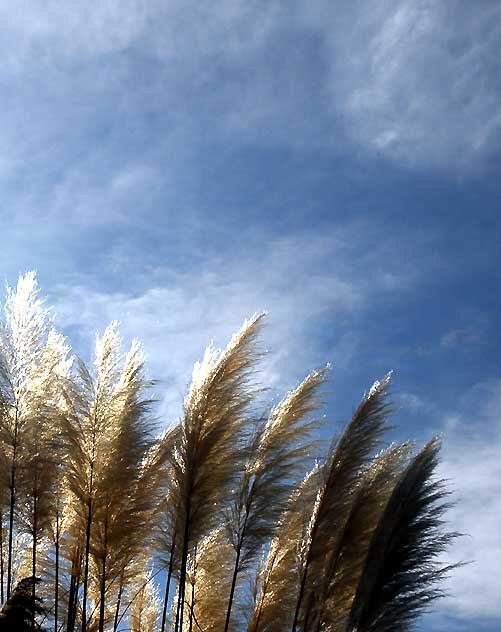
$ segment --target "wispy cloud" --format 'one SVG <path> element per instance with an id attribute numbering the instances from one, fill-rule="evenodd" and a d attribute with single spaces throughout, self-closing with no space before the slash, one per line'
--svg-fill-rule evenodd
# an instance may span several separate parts
<path id="1" fill-rule="evenodd" d="M 501 118 L 499 103 L 500 82 L 495 61 L 500 52 L 501 7 L 494 3 L 473 6 L 463 2 L 409 1 L 398 3 L 386 2 L 360 4 L 356 3 L 329 9 L 326 4 L 308 9 L 311 21 L 323 34 L 329 57 L 329 82 L 332 106 L 344 115 L 348 134 L 355 142 L 402 164 L 429 168 L 446 167 L 464 171 L 471 168 L 474 161 L 499 149 Z"/>
<path id="2" fill-rule="evenodd" d="M 176 0 L 167 3 L 156 0 L 145 4 L 136 0 L 104 0 L 94 7 L 78 0 L 70 7 L 60 2 L 50 2 L 42 7 L 31 0 L 24 0 L 14 7 L 5 5 L 0 12 L 5 34 L 3 42 L 6 54 L 6 61 L 14 66 L 38 58 L 39 62 L 53 63 L 61 59 L 65 65 L 139 47 L 144 51 L 165 61 L 183 59 L 189 63 L 198 58 L 229 56 L 238 58 L 249 53 L 261 45 L 269 30 L 280 17 L 279 2 L 259 3 L 255 6 L 241 0 L 220 0 L 210 3 L 187 3 Z M 7 43 L 16 40 L 16 46 L 8 48 Z"/>
<path id="3" fill-rule="evenodd" d="M 440 343 L 441 347 L 445 349 L 454 349 L 458 348 L 466 351 L 472 346 L 479 344 L 482 340 L 482 335 L 479 330 L 471 326 L 471 327 L 452 329 L 444 334 L 441 338 Z"/>
<path id="4" fill-rule="evenodd" d="M 253 145 L 287 147 L 304 153 L 319 149 L 336 154 L 362 150 L 371 155 L 378 154 L 407 167 L 442 168 L 465 174 L 478 169 L 486 157 L 499 150 L 501 115 L 498 103 L 501 89 L 495 60 L 500 54 L 501 9 L 494 3 L 471 6 L 463 2 L 406 1 L 397 5 L 386 1 L 375 4 L 290 3 L 286 11 L 280 2 L 251 3 L 220 0 L 214 3 L 102 1 L 97 8 L 78 1 L 67 7 L 57 1 L 42 6 L 27 0 L 18 5 L 5 5 L 0 11 L 4 35 L 0 42 L 3 79 L 15 83 L 24 78 L 19 88 L 28 95 L 42 81 L 53 90 L 42 95 L 35 111 L 26 113 L 5 107 L 4 129 L 10 161 L 0 160 L 0 172 L 8 172 L 14 164 L 20 164 L 28 151 L 57 153 L 62 125 L 73 137 L 79 127 L 96 136 L 99 146 L 110 141 L 88 123 L 112 126 L 111 111 L 120 118 L 138 110 L 139 103 L 163 109 L 181 146 L 184 134 L 238 137 Z M 38 126 L 17 145 L 12 130 L 33 127 L 35 120 Z M 165 135 L 173 133 L 166 124 Z"/>

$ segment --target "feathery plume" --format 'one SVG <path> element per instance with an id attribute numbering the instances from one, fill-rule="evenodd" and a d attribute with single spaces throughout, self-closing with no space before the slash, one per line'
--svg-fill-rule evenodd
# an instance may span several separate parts
<path id="1" fill-rule="evenodd" d="M 436 584 L 457 565 L 441 567 L 436 558 L 458 534 L 453 532 L 443 532 L 443 514 L 449 505 L 444 501 L 448 494 L 445 490 L 443 481 L 434 479 L 433 475 L 437 465 L 440 443 L 439 438 L 433 438 L 409 464 L 394 489 L 374 532 L 354 600 L 350 612 L 346 630 L 356 632 L 395 632 L 409 629 L 416 616 L 434 600 L 443 594 Z"/>
<path id="2" fill-rule="evenodd" d="M 252 615 L 247 626 L 247 632 L 285 632 L 290 630 L 297 598 L 300 578 L 299 573 L 305 553 L 303 544 L 306 540 L 306 532 L 308 523 L 321 481 L 322 467 L 317 463 L 308 473 L 291 495 L 286 508 L 278 524 L 276 535 L 271 542 L 266 560 L 260 567 L 257 582 L 256 599 Z"/>
<path id="3" fill-rule="evenodd" d="M 136 584 L 131 587 L 134 591 L 139 583 L 139 593 L 132 603 L 130 619 L 130 623 L 132 632 L 155 632 L 157 629 L 157 623 L 159 618 L 160 608 L 160 600 L 158 594 L 158 587 L 152 582 L 151 571 L 142 570 L 144 572 L 138 574 Z"/>
<path id="4" fill-rule="evenodd" d="M 233 336 L 228 346 L 222 353 L 211 348 L 207 349 L 202 362 L 195 365 L 192 382 L 185 404 L 179 439 L 175 447 L 171 462 L 172 476 L 171 494 L 173 510 L 172 524 L 179 539 L 178 551 L 180 555 L 178 601 L 175 627 L 177 632 L 182 629 L 188 557 L 196 545 L 216 524 L 221 500 L 240 471 L 243 452 L 241 444 L 246 412 L 254 396 L 248 385 L 250 373 L 258 358 L 254 343 L 263 318 L 262 313 L 245 322 L 239 332 Z"/>
<path id="5" fill-rule="evenodd" d="M 251 443 L 243 474 L 233 506 L 227 521 L 227 529 L 234 552 L 234 563 L 224 631 L 228 630 L 238 574 L 252 563 L 266 542 L 272 538 L 278 521 L 293 487 L 295 478 L 302 469 L 310 455 L 312 446 L 308 439 L 317 424 L 307 417 L 319 407 L 318 389 L 325 383 L 327 368 L 312 372 L 272 410 L 267 420 L 256 432 Z"/>
<path id="6" fill-rule="evenodd" d="M 390 377 L 389 373 L 383 380 L 375 382 L 357 409 L 352 419 L 339 440 L 333 447 L 323 468 L 324 479 L 317 496 L 304 547 L 307 552 L 301 565 L 299 589 L 291 630 L 294 632 L 315 601 L 318 593 L 318 584 L 325 572 L 326 552 L 336 546 L 342 534 L 354 496 L 354 492 L 360 473 L 367 465 L 372 454 L 386 429 L 386 420 L 389 410 L 386 398 Z"/>
<path id="7" fill-rule="evenodd" d="M 406 464 L 410 448 L 408 444 L 391 446 L 377 455 L 361 474 L 355 490 L 349 513 L 342 532 L 333 547 L 326 551 L 326 561 L 323 574 L 318 583 L 319 587 L 315 604 L 311 604 L 311 610 L 305 614 L 304 628 L 317 631 L 324 630 L 344 630 L 344 623 L 358 587 L 363 567 L 372 536 L 389 498 Z"/>

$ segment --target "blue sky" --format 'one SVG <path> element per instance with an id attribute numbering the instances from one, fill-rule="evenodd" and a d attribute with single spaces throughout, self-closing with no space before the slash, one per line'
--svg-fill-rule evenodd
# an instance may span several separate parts
<path id="1" fill-rule="evenodd" d="M 160 413 L 166 422 L 178 415 L 192 365 L 212 338 L 222 346 L 247 315 L 263 309 L 270 311 L 263 343 L 269 350 L 261 376 L 275 399 L 313 368 L 332 362 L 332 381 L 327 394 L 326 423 L 334 429 L 349 416 L 360 396 L 372 381 L 393 368 L 399 438 L 413 437 L 422 443 L 438 431 L 444 433 L 442 475 L 451 478 L 459 502 L 450 515 L 455 528 L 470 535 L 457 542 L 450 558 L 475 561 L 452 576 L 448 589 L 456 597 L 444 599 L 417 627 L 424 631 L 499 630 L 501 623 L 500 453 L 501 447 L 500 218 L 501 114 L 501 5 L 495 1 L 338 2 L 161 1 L 35 2 L 22 0 L 0 6 L 0 95 L 1 275 L 12 285 L 20 272 L 34 269 L 65 333 L 80 354 L 87 355 L 95 330 L 118 318 L 124 337 L 144 340 L 152 375 L 159 378 Z"/>

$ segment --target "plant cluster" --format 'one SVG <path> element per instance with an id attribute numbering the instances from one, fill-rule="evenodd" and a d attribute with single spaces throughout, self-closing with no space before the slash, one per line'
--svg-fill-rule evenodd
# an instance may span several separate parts
<path id="1" fill-rule="evenodd" d="M 34 629 L 40 626 L 60 632 L 131 631 L 138 632 L 389 632 L 406 630 L 423 608 L 440 594 L 439 582 L 447 571 L 436 559 L 455 535 L 443 530 L 446 489 L 434 476 L 440 444 L 436 437 L 415 455 L 409 446 L 382 443 L 387 429 L 389 376 L 375 383 L 362 399 L 349 424 L 312 468 L 321 391 L 328 369 L 314 371 L 265 414 L 257 414 L 262 392 L 255 385 L 256 365 L 260 357 L 257 339 L 264 317 L 258 314 L 246 322 L 222 352 L 210 346 L 195 367 L 180 419 L 157 437 L 152 415 L 151 384 L 145 377 L 142 347 L 135 341 L 125 355 L 115 322 L 97 339 L 91 367 L 73 356 L 38 293 L 35 274 L 20 276 L 16 288 L 8 290 L 0 332 L 0 586 L 1 596 L 0 629 Z"/>

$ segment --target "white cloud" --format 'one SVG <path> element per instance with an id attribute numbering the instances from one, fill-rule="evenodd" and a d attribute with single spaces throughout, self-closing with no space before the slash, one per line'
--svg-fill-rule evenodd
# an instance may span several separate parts
<path id="1" fill-rule="evenodd" d="M 402 271 L 398 275 L 390 259 L 382 266 L 382 248 L 392 248 L 390 243 L 357 260 L 347 256 L 351 249 L 363 250 L 363 244 L 351 238 L 361 230 L 359 226 L 339 230 L 335 237 L 308 233 L 286 239 L 273 239 L 262 236 L 262 243 L 203 258 L 200 262 L 185 269 L 164 268 L 137 270 L 131 273 L 131 287 L 139 282 L 140 292 L 102 292 L 86 286 L 82 275 L 75 285 L 58 286 L 49 299 L 55 304 L 58 323 L 67 329 L 70 335 L 76 330 L 83 338 L 80 342 L 86 352 L 96 328 L 102 330 L 111 319 L 119 320 L 126 339 L 137 337 L 144 340 L 152 375 L 163 379 L 167 400 L 165 411 L 177 414 L 194 361 L 200 357 L 205 346 L 214 338 L 216 345 L 223 346 L 245 318 L 257 311 L 266 310 L 270 312 L 263 336 L 263 345 L 271 351 L 264 365 L 263 383 L 275 389 L 288 388 L 308 371 L 330 361 L 335 369 L 347 367 L 358 343 L 352 332 L 323 332 L 321 323 L 353 313 L 359 314 L 368 308 L 375 296 L 407 290 L 411 282 Z M 393 279 L 388 286 L 387 276 Z"/>
<path id="2" fill-rule="evenodd" d="M 456 505 L 448 514 L 451 528 L 467 535 L 457 539 L 448 556 L 449 561 L 464 561 L 472 563 L 453 572 L 446 586 L 451 595 L 441 602 L 442 610 L 463 620 L 469 619 L 479 623 L 491 619 L 501 624 L 501 603 L 499 599 L 501 592 L 501 541 L 499 523 L 501 515 L 501 416 L 501 380 L 476 385 L 463 399 L 461 410 L 448 416 L 444 422 L 443 460 L 439 472 L 440 476 L 450 480 L 450 484 L 455 490 Z"/>

